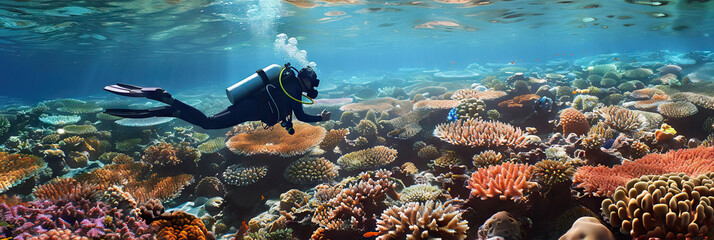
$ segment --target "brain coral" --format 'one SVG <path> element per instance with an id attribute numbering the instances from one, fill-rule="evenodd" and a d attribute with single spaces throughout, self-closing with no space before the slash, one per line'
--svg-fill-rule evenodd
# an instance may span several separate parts
<path id="1" fill-rule="evenodd" d="M 462 219 L 462 214 L 464 210 L 459 209 L 459 205 L 455 204 L 428 201 L 424 203 L 414 202 L 399 206 L 392 207 L 384 211 L 377 223 L 377 229 L 379 232 L 378 240 L 401 239 L 466 239 L 466 232 L 469 229 L 467 220 Z"/>
<path id="2" fill-rule="evenodd" d="M 371 148 L 349 153 L 342 156 L 337 160 L 337 164 L 341 166 L 344 169 L 349 171 L 356 170 L 366 169 L 371 168 L 375 168 L 386 165 L 392 162 L 396 159 L 397 155 L 397 150 L 388 147 L 382 146 L 376 146 Z"/>
<path id="3" fill-rule="evenodd" d="M 525 133 L 521 129 L 508 124 L 496 121 L 486 121 L 479 119 L 468 119 L 466 120 L 460 119 L 453 122 L 439 124 L 434 131 L 434 135 L 442 140 L 455 145 L 477 147 L 496 147 L 504 145 L 513 148 L 522 147 L 528 143 Z"/>
<path id="4" fill-rule="evenodd" d="M 207 230 L 201 219 L 187 213 L 181 211 L 177 211 L 172 213 L 164 213 L 157 221 L 152 222 L 151 227 L 153 229 L 157 232 L 157 238 L 160 239 L 170 240 L 174 239 L 179 240 L 179 239 L 192 240 L 211 240 L 215 239 L 212 233 Z"/>
<path id="5" fill-rule="evenodd" d="M 252 133 L 240 133 L 233 136 L 226 142 L 226 146 L 233 152 L 246 155 L 267 154 L 285 156 L 291 156 L 303 154 L 319 144 L 325 136 L 326 131 L 323 127 L 300 123 L 294 125 L 295 134 L 291 135 L 283 129 L 270 130 L 266 129 L 257 130 Z"/>
<path id="6" fill-rule="evenodd" d="M 603 166 L 585 166 L 578 168 L 573 178 L 573 183 L 577 188 L 582 188 L 585 193 L 597 196 L 610 196 L 618 186 L 622 186 L 630 179 L 645 175 L 654 175 L 676 172 L 681 172 L 693 176 L 697 176 L 714 170 L 714 147 L 701 147 L 693 149 L 685 149 L 674 151 L 670 151 L 664 154 L 649 154 L 642 158 L 632 161 L 627 161 L 620 165 L 610 168 Z"/>
<path id="7" fill-rule="evenodd" d="M 0 193 L 4 192 L 28 178 L 31 177 L 41 170 L 46 167 L 45 162 L 39 158 L 30 155 L 12 154 L 5 152 L 0 152 Z"/>
<path id="8" fill-rule="evenodd" d="M 676 101 L 678 102 L 663 103 L 658 106 L 657 109 L 659 113 L 667 117 L 674 118 L 682 118 L 686 117 L 691 116 L 697 113 L 698 111 L 697 107 L 693 104 L 689 102 L 681 101 Z"/>
<path id="9" fill-rule="evenodd" d="M 590 126 L 587 120 L 585 115 L 581 112 L 573 108 L 569 108 L 560 113 L 560 124 L 563 128 L 563 134 L 566 136 L 571 133 L 574 133 L 579 135 L 583 135 L 589 132 Z"/>
<path id="10" fill-rule="evenodd" d="M 503 163 L 503 164 L 486 168 L 480 168 L 473 173 L 468 183 L 467 188 L 471 189 L 471 195 L 482 199 L 497 198 L 501 200 L 517 200 L 523 197 L 523 191 L 536 186 L 536 182 L 529 182 L 533 166 L 509 163 Z"/>
<path id="11" fill-rule="evenodd" d="M 680 239 L 706 236 L 707 232 L 714 224 L 714 210 L 711 206 L 712 197 L 714 197 L 714 190 L 712 192 L 714 173 L 707 173 L 695 178 L 680 173 L 678 174 L 648 175 L 633 179 L 627 182 L 624 187 L 620 186 L 616 189 L 612 198 L 605 199 L 602 203 L 602 209 L 605 216 L 609 218 L 609 223 L 613 226 L 619 228 L 621 233 L 628 234 L 633 238 L 640 239 Z"/>
<path id="12" fill-rule="evenodd" d="M 284 175 L 288 181 L 300 184 L 312 184 L 329 181 L 335 178 L 338 174 L 337 167 L 330 161 L 323 158 L 315 158 L 305 157 L 291 163 L 286 169 Z"/>

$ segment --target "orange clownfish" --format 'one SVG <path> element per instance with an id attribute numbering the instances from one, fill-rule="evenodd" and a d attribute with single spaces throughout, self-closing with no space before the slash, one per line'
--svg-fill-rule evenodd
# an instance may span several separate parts
<path id="1" fill-rule="evenodd" d="M 363 237 L 367 238 L 374 237 L 379 235 L 379 232 L 367 232 L 363 234 Z"/>
<path id="2" fill-rule="evenodd" d="M 261 200 L 264 200 L 265 198 L 262 194 L 260 197 Z"/>

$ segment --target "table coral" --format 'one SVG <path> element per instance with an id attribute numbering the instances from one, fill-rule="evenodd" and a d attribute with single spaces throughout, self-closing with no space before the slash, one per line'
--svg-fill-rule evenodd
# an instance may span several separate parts
<path id="1" fill-rule="evenodd" d="M 455 100 L 424 100 L 422 101 L 416 102 L 413 106 L 414 109 L 432 110 L 433 109 L 450 109 L 455 107 L 459 105 L 461 101 Z"/>
<path id="2" fill-rule="evenodd" d="M 486 121 L 478 119 L 471 119 L 463 120 L 461 119 L 454 122 L 439 124 L 434 131 L 434 135 L 440 139 L 454 145 L 477 147 L 486 147 L 490 148 L 504 145 L 513 148 L 524 147 L 528 142 L 525 134 L 520 128 L 504 123 L 496 121 Z"/>
<path id="3" fill-rule="evenodd" d="M 377 146 L 371 148 L 349 153 L 342 156 L 335 162 L 344 169 L 350 171 L 354 170 L 358 170 L 370 168 L 375 168 L 386 165 L 392 162 L 396 159 L 397 155 L 397 150 L 388 147 L 382 146 Z"/>
<path id="4" fill-rule="evenodd" d="M 533 166 L 509 163 L 503 163 L 503 164 L 486 168 L 479 168 L 478 171 L 474 172 L 467 184 L 472 196 L 481 198 L 483 200 L 491 198 L 497 198 L 501 200 L 518 200 L 524 196 L 524 191 L 536 186 L 536 182 L 529 182 Z"/>
<path id="5" fill-rule="evenodd" d="M 466 99 L 473 98 L 486 101 L 496 99 L 503 97 L 507 95 L 506 93 L 502 91 L 490 90 L 482 91 L 471 89 L 461 89 L 454 92 L 451 97 L 454 100 L 462 100 Z"/>
<path id="6" fill-rule="evenodd" d="M 6 152 L 0 152 L 0 193 L 7 191 L 10 188 L 22 182 L 26 179 L 33 176 L 46 167 L 46 163 L 41 159 L 30 155 L 14 154 L 10 154 Z"/>
<path id="7" fill-rule="evenodd" d="M 693 104 L 689 102 L 683 101 L 677 101 L 675 102 L 663 103 L 658 105 L 657 109 L 659 113 L 667 117 L 674 118 L 682 118 L 691 116 L 697 113 L 698 111 L 697 107 Z"/>
<path id="8" fill-rule="evenodd" d="M 263 129 L 257 130 L 252 133 L 239 133 L 232 137 L 226 142 L 226 146 L 232 151 L 236 153 L 250 156 L 251 155 L 262 154 L 279 155 L 285 157 L 299 155 L 304 153 L 310 150 L 319 144 L 325 136 L 326 131 L 323 127 L 300 123 L 294 125 L 295 134 L 291 135 L 287 133 L 284 129 L 272 129 L 274 130 Z"/>

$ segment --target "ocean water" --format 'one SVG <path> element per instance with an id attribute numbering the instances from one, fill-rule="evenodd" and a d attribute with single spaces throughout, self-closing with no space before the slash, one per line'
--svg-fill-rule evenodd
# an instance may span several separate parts
<path id="1" fill-rule="evenodd" d="M 6 0 L 0 2 L 0 238 L 34 239 L 86 237 L 90 239 L 166 239 L 185 234 L 191 239 L 575 239 L 588 235 L 596 239 L 705 239 L 712 235 L 714 210 L 711 206 L 714 153 L 714 3 L 706 0 L 542 1 L 419 0 L 415 1 L 328 0 L 148 0 L 92 1 Z M 232 107 L 225 89 L 270 65 L 289 63 L 298 70 L 311 66 L 320 81 L 315 99 L 288 94 L 296 79 L 288 78 L 284 88 L 274 81 L 269 96 L 261 85 Z M 102 89 L 117 83 L 165 89 L 175 101 L 121 96 Z M 151 118 L 115 117 L 116 109 L 151 110 Z M 277 102 L 287 119 L 251 121 L 273 117 L 273 106 L 266 99 Z M 210 117 L 227 109 L 234 115 L 201 120 L 199 111 Z"/>

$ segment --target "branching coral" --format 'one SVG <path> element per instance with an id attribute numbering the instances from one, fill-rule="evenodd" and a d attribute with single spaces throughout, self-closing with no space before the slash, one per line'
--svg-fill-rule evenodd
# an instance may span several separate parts
<path id="1" fill-rule="evenodd" d="M 26 179 L 33 176 L 46 167 L 46 163 L 42 160 L 36 157 L 30 155 L 12 154 L 5 152 L 0 152 L 0 193 L 7 191 L 10 188 L 22 182 Z"/>
<path id="2" fill-rule="evenodd" d="M 422 148 L 417 151 L 417 156 L 424 159 L 434 159 L 440 156 L 440 154 L 438 150 L 435 146 L 431 145 L 429 145 Z"/>
<path id="3" fill-rule="evenodd" d="M 173 145 L 163 142 L 156 145 L 153 145 L 146 148 L 142 157 L 142 161 L 152 165 L 161 166 L 175 166 L 180 165 L 181 161 L 176 155 L 176 150 Z"/>
<path id="4" fill-rule="evenodd" d="M 560 113 L 560 120 L 559 124 L 563 127 L 563 134 L 567 136 L 568 134 L 573 133 L 580 135 L 586 134 L 589 130 L 590 126 L 584 114 L 576 109 L 572 108 L 569 108 Z"/>
<path id="5" fill-rule="evenodd" d="M 293 156 L 302 154 L 310 150 L 321 142 L 325 136 L 326 131 L 323 127 L 306 124 L 295 124 L 293 128 L 295 129 L 295 134 L 291 135 L 282 129 L 271 130 L 265 129 L 261 129 L 251 133 L 239 133 L 232 137 L 226 142 L 226 146 L 233 152 L 246 155 L 267 154 L 285 156 Z"/>
<path id="6" fill-rule="evenodd" d="M 225 182 L 228 184 L 236 186 L 243 186 L 255 183 L 264 177 L 267 173 L 268 169 L 266 166 L 252 167 L 243 167 L 240 165 L 230 165 L 222 175 Z"/>
<path id="7" fill-rule="evenodd" d="M 323 158 L 315 158 L 305 157 L 291 163 L 286 169 L 284 175 L 288 181 L 300 184 L 311 184 L 330 181 L 336 177 L 338 173 L 337 167 L 330 161 Z"/>
<path id="8" fill-rule="evenodd" d="M 574 184 L 577 188 L 582 188 L 585 193 L 597 196 L 610 196 L 618 186 L 622 186 L 630 179 L 645 175 L 654 175 L 676 172 L 681 172 L 692 176 L 696 176 L 710 171 L 714 171 L 714 147 L 701 147 L 694 149 L 684 149 L 675 151 L 671 151 L 664 154 L 649 154 L 640 159 L 632 161 L 627 161 L 620 165 L 610 168 L 603 166 L 585 166 L 578 168 L 573 178 Z"/>
<path id="9" fill-rule="evenodd" d="M 487 150 L 480 153 L 474 155 L 472 159 L 473 160 L 473 164 L 475 168 L 479 168 L 486 167 L 494 165 L 500 165 L 502 162 L 503 157 L 500 152 L 496 152 L 492 150 Z"/>
<path id="10" fill-rule="evenodd" d="M 326 151 L 330 151 L 332 150 L 341 143 L 345 141 L 345 137 L 349 134 L 349 130 L 344 128 L 342 129 L 333 129 L 326 133 L 325 137 L 321 143 L 319 144 L 320 148 Z"/>
<path id="11" fill-rule="evenodd" d="M 415 240 L 424 239 L 466 239 L 466 233 L 469 229 L 467 220 L 462 219 L 462 213 L 465 211 L 460 209 L 458 204 L 443 203 L 431 201 L 423 203 L 408 203 L 402 206 L 389 208 L 383 212 L 380 219 L 377 223 L 377 229 L 379 232 L 378 240 L 401 239 L 411 239 Z"/>
<path id="12" fill-rule="evenodd" d="M 165 213 L 157 220 L 152 222 L 151 226 L 157 233 L 157 238 L 169 240 L 170 239 L 203 240 L 211 240 L 215 239 L 212 233 L 207 230 L 201 219 L 187 213 L 181 211 L 177 211 L 172 213 Z"/>
<path id="13" fill-rule="evenodd" d="M 646 126 L 647 122 L 646 118 L 642 115 L 638 113 L 628 109 L 618 106 L 610 106 L 606 107 L 600 107 L 595 109 L 594 112 L 600 115 L 605 121 L 605 123 L 609 125 L 615 129 L 626 132 L 630 131 L 634 131 L 642 128 Z"/>
<path id="14" fill-rule="evenodd" d="M 400 200 L 403 202 L 424 202 L 428 201 L 435 200 L 442 194 L 442 190 L 439 187 L 428 184 L 416 184 L 403 189 L 400 193 Z"/>
<path id="15" fill-rule="evenodd" d="M 529 182 L 533 166 L 520 164 L 504 163 L 503 164 L 486 168 L 479 168 L 478 171 L 474 172 L 467 184 L 472 196 L 481 198 L 483 200 L 493 198 L 498 198 L 501 200 L 518 200 L 524 196 L 524 191 L 534 187 L 538 184 L 534 182 Z"/>
<path id="16" fill-rule="evenodd" d="M 620 233 L 629 234 L 632 238 L 641 239 L 677 239 L 692 238 L 706 235 L 708 231 L 714 224 L 714 210 L 711 206 L 711 202 L 714 192 L 712 192 L 714 173 L 703 174 L 698 177 L 691 177 L 679 172 L 679 174 L 648 175 L 630 180 L 624 186 L 620 186 L 616 189 L 612 198 L 606 199 L 602 202 L 602 210 L 611 225 L 620 228 Z"/>
<path id="17" fill-rule="evenodd" d="M 570 181 L 575 171 L 571 166 L 564 162 L 552 160 L 544 160 L 540 161 L 534 165 L 533 174 L 534 178 L 538 180 L 538 182 L 547 185 L 551 185 L 557 183 L 567 182 Z"/>
<path id="18" fill-rule="evenodd" d="M 388 147 L 382 146 L 377 146 L 371 148 L 349 153 L 342 156 L 336 161 L 342 168 L 349 171 L 356 170 L 366 169 L 371 168 L 375 168 L 386 165 L 392 162 L 396 159 L 397 155 L 397 150 Z"/>
<path id="19" fill-rule="evenodd" d="M 71 178 L 59 178 L 51 180 L 50 182 L 38 186 L 33 189 L 33 194 L 37 199 L 48 200 L 55 202 L 61 200 L 67 201 L 83 199 L 87 199 L 97 192 L 108 187 L 100 185 L 83 183 Z"/>
<path id="20" fill-rule="evenodd" d="M 454 165 L 458 165 L 462 164 L 462 161 L 460 157 L 453 151 L 444 151 L 441 156 L 435 159 L 434 158 L 433 164 L 438 167 L 444 168 L 448 168 Z"/>
<path id="21" fill-rule="evenodd" d="M 478 119 L 469 119 L 467 120 L 458 120 L 454 122 L 439 124 L 434 131 L 434 135 L 442 140 L 455 145 L 477 147 L 486 147 L 490 148 L 504 145 L 513 148 L 524 147 L 528 142 L 525 134 L 521 129 L 508 124 L 496 121 L 486 121 Z"/>

